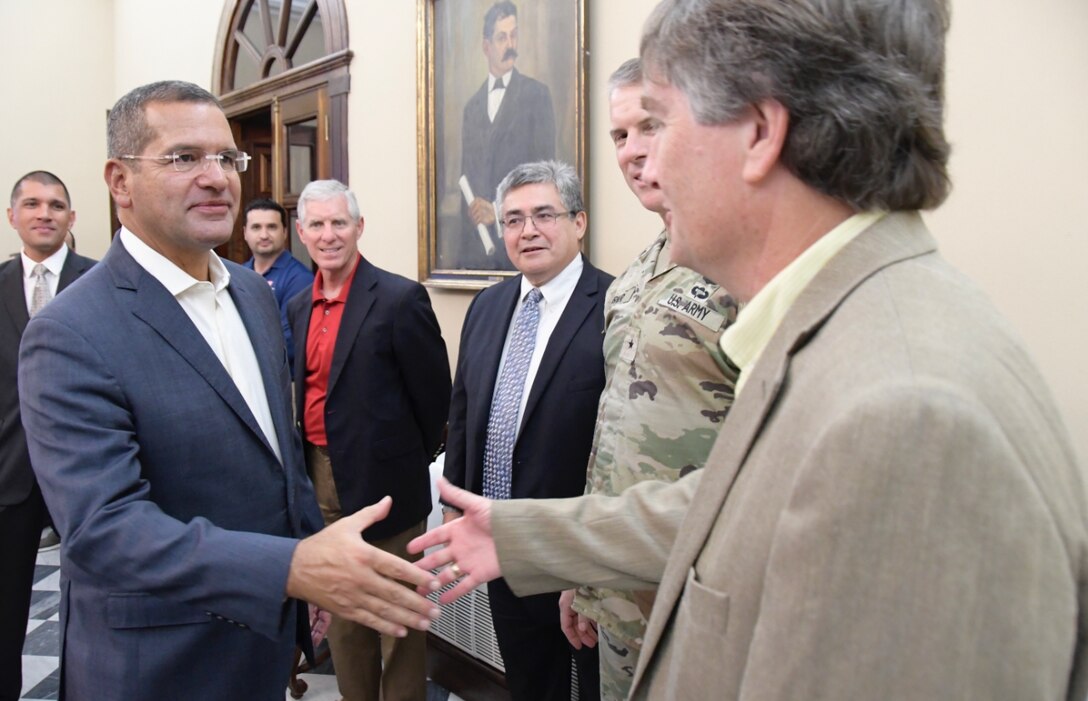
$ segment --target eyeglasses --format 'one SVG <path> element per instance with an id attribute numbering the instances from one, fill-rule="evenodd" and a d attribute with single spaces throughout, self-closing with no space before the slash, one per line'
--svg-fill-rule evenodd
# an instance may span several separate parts
<path id="1" fill-rule="evenodd" d="M 556 212 L 545 211 L 527 215 L 513 215 L 500 222 L 506 231 L 513 233 L 519 233 L 523 230 L 527 220 L 531 220 L 538 231 L 549 230 L 554 227 L 558 218 L 562 216 L 567 216 L 572 217 L 578 213 L 575 209 L 566 211 Z"/>
<path id="2" fill-rule="evenodd" d="M 171 162 L 175 171 L 184 173 L 193 171 L 199 166 L 202 171 L 207 169 L 211 162 L 217 162 L 221 170 L 225 173 L 235 172 L 240 173 L 247 170 L 251 156 L 240 150 L 230 149 L 211 154 L 207 154 L 197 149 L 183 149 L 166 155 L 154 156 L 123 155 L 118 158 L 125 160 L 154 160 L 162 162 Z"/>

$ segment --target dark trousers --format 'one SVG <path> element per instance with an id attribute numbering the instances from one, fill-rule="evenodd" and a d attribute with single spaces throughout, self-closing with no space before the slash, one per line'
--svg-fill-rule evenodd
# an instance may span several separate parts
<path id="1" fill-rule="evenodd" d="M 505 667 L 507 684 L 513 701 L 569 701 L 571 697 L 571 661 L 573 657 L 577 665 L 580 701 L 596 701 L 599 697 L 599 666 L 596 648 L 572 649 L 559 626 L 558 592 L 518 598 L 501 577 L 488 584 L 488 593 L 493 623 Z"/>
<path id="2" fill-rule="evenodd" d="M 35 485 L 29 497 L 18 505 L 0 506 L 0 561 L 3 573 L 0 577 L 0 701 L 15 701 L 20 697 L 22 682 L 22 653 L 29 613 L 35 561 L 45 513 L 45 507 L 39 488 Z"/>

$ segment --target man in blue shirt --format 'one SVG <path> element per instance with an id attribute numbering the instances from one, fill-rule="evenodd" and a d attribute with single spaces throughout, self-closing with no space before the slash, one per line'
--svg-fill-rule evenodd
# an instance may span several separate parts
<path id="1" fill-rule="evenodd" d="M 290 369 L 294 368 L 294 344 L 286 313 L 286 303 L 292 296 L 313 285 L 314 275 L 307 266 L 297 259 L 286 249 L 287 237 L 287 215 L 285 209 L 273 200 L 261 198 L 253 200 L 246 206 L 244 214 L 244 237 L 253 255 L 244 265 L 262 275 L 272 289 L 281 317 L 281 324 L 285 339 Z"/>

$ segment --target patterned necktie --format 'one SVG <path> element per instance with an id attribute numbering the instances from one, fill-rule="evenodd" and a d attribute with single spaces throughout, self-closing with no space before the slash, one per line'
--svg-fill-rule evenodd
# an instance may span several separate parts
<path id="1" fill-rule="evenodd" d="M 30 317 L 35 316 L 53 298 L 46 277 L 47 270 L 43 264 L 39 263 L 34 266 L 31 272 L 31 277 L 35 279 L 29 312 Z"/>
<path id="2" fill-rule="evenodd" d="M 484 455 L 483 482 L 483 496 L 492 499 L 509 499 L 511 494 L 511 476 L 513 448 L 518 428 L 518 416 L 529 366 L 534 351 L 540 314 L 539 303 L 543 296 L 539 289 L 533 288 L 527 295 L 516 320 L 505 361 L 498 379 L 489 417 Z"/>

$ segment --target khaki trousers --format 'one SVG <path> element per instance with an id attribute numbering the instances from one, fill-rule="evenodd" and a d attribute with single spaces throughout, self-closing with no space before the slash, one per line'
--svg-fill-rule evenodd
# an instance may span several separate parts
<path id="1" fill-rule="evenodd" d="M 339 689 L 345 701 L 426 701 L 426 633 L 410 629 L 405 639 L 383 636 L 371 628 L 333 616 L 328 632 L 328 640 Z M 325 524 L 329 525 L 341 517 L 340 505 L 326 448 L 306 442 L 307 464 Z M 371 546 L 411 561 L 419 559 L 419 555 L 408 555 L 406 548 L 409 541 L 425 532 L 426 522 L 424 521 L 388 539 L 370 542 Z"/>

